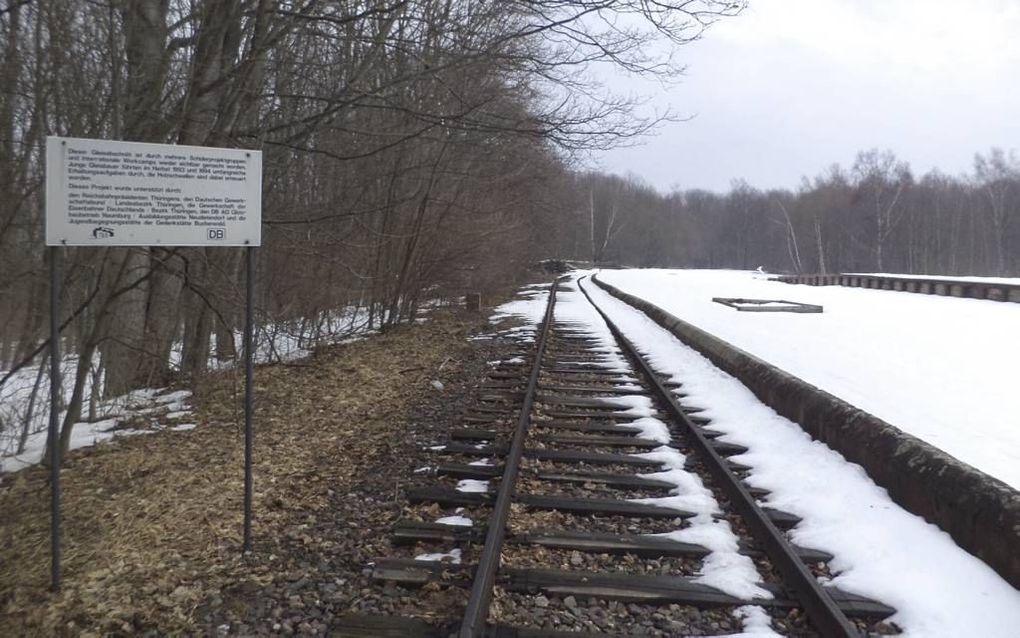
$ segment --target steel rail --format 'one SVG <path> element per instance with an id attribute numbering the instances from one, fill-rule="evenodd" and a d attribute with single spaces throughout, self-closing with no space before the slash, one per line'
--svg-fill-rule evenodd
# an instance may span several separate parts
<path id="1" fill-rule="evenodd" d="M 485 629 L 493 594 L 496 574 L 499 568 L 511 503 L 523 453 L 525 440 L 530 423 L 532 408 L 537 390 L 539 376 L 548 335 L 551 331 L 558 280 L 554 280 L 550 290 L 548 303 L 536 347 L 535 361 L 531 371 L 519 418 L 504 465 L 504 471 L 493 510 L 489 520 L 483 551 L 476 569 L 471 591 L 459 632 L 459 638 L 476 638 L 482 635 Z"/>
<path id="2" fill-rule="evenodd" d="M 786 587 L 792 597 L 798 600 L 817 631 L 826 638 L 857 638 L 861 635 L 794 552 L 791 545 L 758 505 L 750 493 L 727 467 L 725 459 L 712 447 L 709 441 L 683 410 L 675 396 L 665 385 L 650 365 L 616 325 L 594 301 L 579 279 L 577 283 L 578 287 L 602 318 L 622 348 L 638 366 L 671 416 L 682 425 L 694 442 L 694 446 L 707 462 L 706 466 L 747 525 L 761 542 L 768 556 L 785 580 Z"/>

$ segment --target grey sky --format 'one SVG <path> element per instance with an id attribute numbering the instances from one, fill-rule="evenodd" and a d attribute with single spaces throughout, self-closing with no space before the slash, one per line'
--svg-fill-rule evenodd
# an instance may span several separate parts
<path id="1" fill-rule="evenodd" d="M 690 122 L 667 124 L 641 146 L 608 152 L 595 159 L 602 170 L 637 174 L 664 192 L 676 187 L 726 190 L 733 178 L 744 178 L 755 187 L 797 187 L 802 176 L 814 177 L 835 161 L 849 167 L 859 149 L 890 148 L 919 174 L 935 167 L 953 175 L 970 171 L 975 152 L 985 152 L 992 146 L 1020 148 L 1020 0 L 751 0 L 751 6 L 742 16 L 715 24 L 701 41 L 684 47 L 679 54 L 689 70 L 680 84 L 667 87 L 620 78 L 611 81 L 616 89 L 653 96 L 648 108 L 670 107 L 679 114 L 695 116 Z"/>

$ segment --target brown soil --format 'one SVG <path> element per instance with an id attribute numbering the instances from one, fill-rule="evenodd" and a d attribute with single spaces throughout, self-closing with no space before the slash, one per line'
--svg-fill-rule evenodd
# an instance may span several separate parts
<path id="1" fill-rule="evenodd" d="M 440 311 L 426 324 L 398 328 L 359 342 L 324 349 L 297 363 L 256 368 L 254 553 L 241 556 L 243 436 L 240 403 L 243 381 L 235 372 L 210 377 L 193 399 L 197 429 L 139 436 L 69 454 L 60 473 L 63 492 L 63 589 L 49 594 L 49 502 L 46 470 L 33 469 L 0 478 L 0 635 L 244 634 L 269 632 L 324 633 L 333 615 L 346 612 L 368 582 L 362 572 L 368 559 L 388 553 L 388 526 L 401 515 L 404 486 L 428 457 L 421 447 L 441 442 L 486 366 L 487 345 L 467 338 L 487 324 L 481 316 Z M 429 385 L 435 379 L 446 385 L 441 392 Z"/>

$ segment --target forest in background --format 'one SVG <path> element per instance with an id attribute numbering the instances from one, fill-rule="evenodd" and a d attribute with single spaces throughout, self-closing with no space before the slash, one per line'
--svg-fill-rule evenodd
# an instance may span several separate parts
<path id="1" fill-rule="evenodd" d="M 591 153 L 640 140 L 671 115 L 642 116 L 638 100 L 614 94 L 587 73 L 598 66 L 669 81 L 682 72 L 678 47 L 698 39 L 715 20 L 738 14 L 745 2 L 618 0 L 88 0 L 0 0 L 0 408 L 0 453 L 9 451 L 45 413 L 49 263 L 43 243 L 43 151 L 47 135 L 258 149 L 264 158 L 263 245 L 258 253 L 256 303 L 259 351 L 273 353 L 278 340 L 309 347 L 321 340 L 414 320 L 424 305 L 478 291 L 485 294 L 519 282 L 537 261 L 553 258 L 642 266 L 767 269 L 778 272 L 894 271 L 945 274 L 1020 274 L 1020 161 L 996 148 L 976 158 L 973 175 L 950 177 L 935 172 L 919 177 L 889 152 L 863 151 L 848 169 L 835 166 L 794 190 L 761 191 L 738 181 L 727 194 L 685 189 L 663 195 L 634 176 L 622 177 L 584 170 Z M 242 325 L 243 261 L 241 249 L 163 248 L 63 249 L 61 342 L 70 363 L 61 439 L 66 445 L 73 424 L 92 415 L 96 401 L 139 388 L 200 379 L 210 368 L 236 360 L 236 336 Z"/>
<path id="2" fill-rule="evenodd" d="M 729 192 L 721 194 L 698 190 L 680 190 L 663 195 L 634 176 L 626 177 L 588 174 L 580 187 L 590 194 L 592 249 L 577 254 L 603 261 L 639 266 L 752 269 L 762 267 L 772 272 L 795 273 L 885 272 L 946 275 L 1020 276 L 1020 161 L 1015 152 L 995 148 L 975 155 L 972 174 L 951 177 L 936 170 L 916 177 L 908 164 L 887 150 L 872 149 L 859 152 L 849 169 L 835 164 L 813 179 L 805 178 L 797 190 L 760 190 L 736 179 Z"/>
<path id="3" fill-rule="evenodd" d="M 574 214 L 572 166 L 588 152 L 629 142 L 670 115 L 640 116 L 636 101 L 609 92 L 587 73 L 595 65 L 666 79 L 679 75 L 674 48 L 698 38 L 713 21 L 739 13 L 744 2 L 617 0 L 132 0 L 3 0 L 0 14 L 0 404 L 38 406 L 45 393 L 49 266 L 43 242 L 43 172 L 46 135 L 254 149 L 263 151 L 263 245 L 258 252 L 256 313 L 261 342 L 285 327 L 307 345 L 356 327 L 336 318 L 349 317 L 376 328 L 413 320 L 423 302 L 506 286 L 521 277 L 533 261 L 556 252 L 557 233 Z M 74 363 L 60 436 L 65 447 L 72 427 L 100 399 L 180 378 L 197 380 L 216 362 L 236 358 L 235 336 L 242 326 L 243 259 L 241 249 L 153 248 L 63 249 L 61 347 Z M 3 395 L 11 379 L 32 370 L 31 400 Z M 32 420 L 11 412 L 0 414 L 0 435 L 11 432 Z"/>

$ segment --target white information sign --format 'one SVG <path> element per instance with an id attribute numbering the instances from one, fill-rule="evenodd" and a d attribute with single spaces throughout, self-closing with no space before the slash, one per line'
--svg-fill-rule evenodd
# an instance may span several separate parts
<path id="1" fill-rule="evenodd" d="M 262 160 L 260 151 L 54 137 L 47 138 L 46 176 L 46 245 L 83 245 L 258 246 L 261 242 L 261 196 Z"/>

